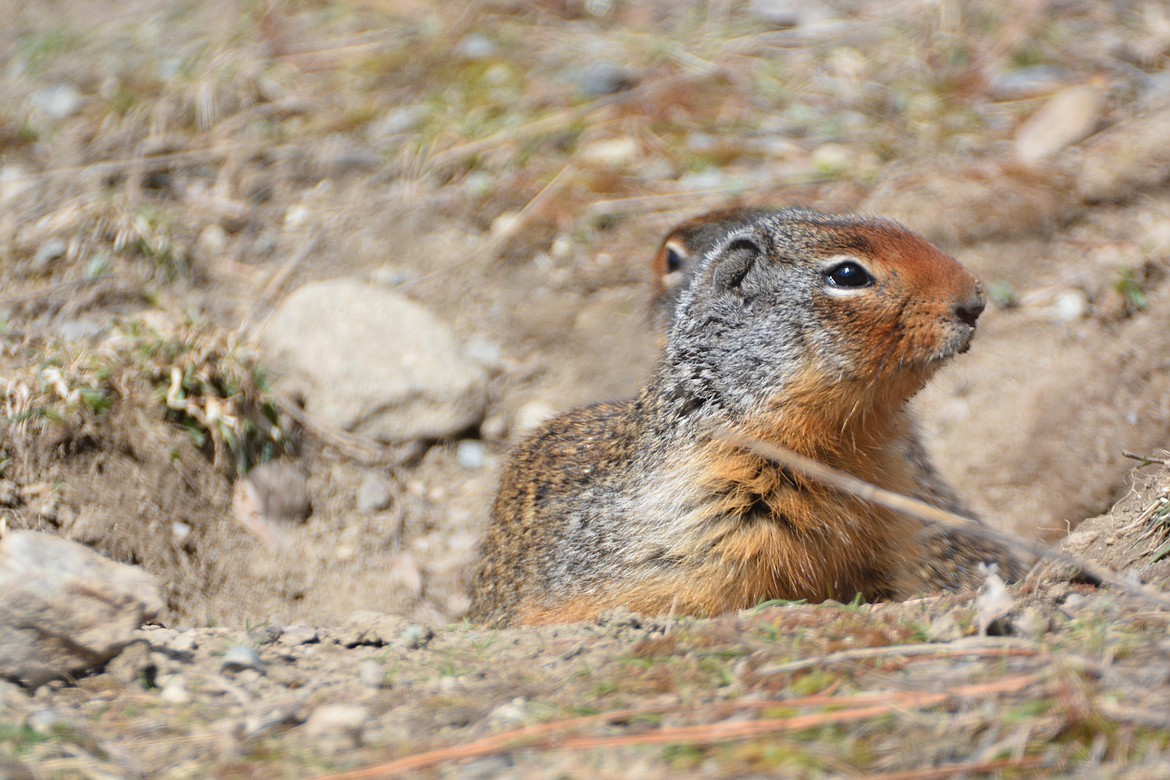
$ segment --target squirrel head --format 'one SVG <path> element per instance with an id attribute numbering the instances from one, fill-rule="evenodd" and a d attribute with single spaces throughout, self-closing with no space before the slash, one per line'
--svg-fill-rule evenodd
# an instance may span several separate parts
<path id="1" fill-rule="evenodd" d="M 663 245 L 665 251 L 677 242 L 686 252 L 676 250 L 684 276 L 670 314 L 664 368 L 679 389 L 693 402 L 745 412 L 796 403 L 824 406 L 827 414 L 837 406 L 852 406 L 849 416 L 883 404 L 902 404 L 921 388 L 941 363 L 969 348 L 985 299 L 981 283 L 958 262 L 902 226 L 883 219 L 828 215 L 805 209 L 790 208 L 773 211 L 743 211 L 695 220 L 675 230 Z"/>

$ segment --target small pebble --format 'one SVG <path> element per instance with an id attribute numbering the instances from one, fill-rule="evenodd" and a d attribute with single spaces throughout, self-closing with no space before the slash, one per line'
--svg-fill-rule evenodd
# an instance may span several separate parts
<path id="1" fill-rule="evenodd" d="M 52 262 L 64 256 L 68 248 L 68 244 L 63 239 L 57 238 L 51 238 L 43 243 L 37 250 L 33 259 L 33 267 L 38 272 L 46 270 Z"/>
<path id="2" fill-rule="evenodd" d="M 932 620 L 927 630 L 927 641 L 934 643 L 943 643 L 955 640 L 962 636 L 961 629 L 951 613 L 945 612 Z"/>
<path id="3" fill-rule="evenodd" d="M 338 703 L 320 705 L 312 712 L 304 726 L 305 735 L 315 739 L 343 737 L 355 744 L 359 743 L 365 724 L 370 716 L 369 710 L 362 706 Z"/>
<path id="4" fill-rule="evenodd" d="M 482 442 L 469 439 L 460 441 L 456 449 L 456 459 L 459 465 L 465 470 L 476 471 L 485 467 L 486 453 Z"/>
<path id="5" fill-rule="evenodd" d="M 226 230 L 220 225 L 216 223 L 210 223 L 200 233 L 196 242 L 198 248 L 211 258 L 218 258 L 225 253 L 228 243 L 228 236 Z"/>
<path id="6" fill-rule="evenodd" d="M 389 507 L 392 500 L 392 495 L 390 486 L 384 477 L 374 472 L 367 472 L 363 479 L 358 491 L 357 504 L 359 511 L 366 513 L 381 511 Z"/>
<path id="7" fill-rule="evenodd" d="M 513 427 L 518 435 L 526 435 L 532 432 L 544 422 L 556 415 L 556 411 L 552 407 L 545 403 L 538 401 L 533 401 L 525 404 L 514 414 Z"/>
<path id="8" fill-rule="evenodd" d="M 1088 603 L 1088 599 L 1080 594 L 1073 593 L 1067 596 L 1059 608 L 1061 612 L 1070 618 L 1075 618 L 1078 612 L 1082 610 Z"/>
<path id="9" fill-rule="evenodd" d="M 224 656 L 221 662 L 221 671 L 228 672 L 236 672 L 249 669 L 262 672 L 265 666 L 256 651 L 249 647 L 241 645 L 237 645 L 230 648 Z"/>
<path id="10" fill-rule="evenodd" d="M 617 138 L 600 140 L 584 145 L 578 152 L 578 158 L 585 162 L 610 168 L 622 168 L 631 164 L 639 157 L 640 147 L 638 140 L 629 136 L 623 136 Z"/>
<path id="11" fill-rule="evenodd" d="M 377 689 L 386 687 L 386 675 L 382 665 L 374 659 L 370 658 L 365 660 L 359 665 L 358 674 L 360 681 L 369 688 Z"/>
<path id="12" fill-rule="evenodd" d="M 30 101 L 35 108 L 50 118 L 58 120 L 67 118 L 79 111 L 83 102 L 83 96 L 71 85 L 63 83 L 34 92 L 30 97 Z"/>
<path id="13" fill-rule="evenodd" d="M 19 506 L 21 502 L 19 490 L 15 482 L 3 478 L 0 482 L 0 506 L 11 508 Z"/>
<path id="14" fill-rule="evenodd" d="M 411 133 L 421 128 L 430 115 L 430 110 L 426 105 L 419 104 L 415 105 L 401 106 L 389 110 L 383 119 L 375 125 L 375 132 L 386 137 Z"/>
<path id="15" fill-rule="evenodd" d="M 477 33 L 472 33 L 463 38 L 455 47 L 455 53 L 467 60 L 482 60 L 492 58 L 497 52 L 497 46 L 491 39 L 484 35 Z"/>
<path id="16" fill-rule="evenodd" d="M 1053 307 L 1053 312 L 1056 319 L 1063 322 L 1072 322 L 1083 318 L 1089 310 L 1089 303 L 1087 295 L 1080 289 L 1071 289 L 1063 292 L 1057 297 Z"/>
<path id="17" fill-rule="evenodd" d="M 172 539 L 176 545 L 181 545 L 189 536 L 192 530 L 190 526 L 183 522 L 179 521 L 175 521 L 172 525 Z"/>
<path id="18" fill-rule="evenodd" d="M 1015 621 L 1013 627 L 1016 633 L 1029 640 L 1038 641 L 1042 640 L 1049 630 L 1049 622 L 1043 611 L 1035 605 L 1026 607 Z"/>
<path id="19" fill-rule="evenodd" d="M 175 652 L 186 653 L 192 652 L 198 647 L 197 632 L 192 629 L 179 633 L 169 644 L 169 648 Z"/>
<path id="20" fill-rule="evenodd" d="M 418 649 L 423 647 L 430 642 L 434 636 L 434 632 L 430 627 L 419 624 L 412 624 L 404 629 L 400 636 L 400 642 L 402 646 L 408 649 Z"/>
<path id="21" fill-rule="evenodd" d="M 34 712 L 29 715 L 26 722 L 26 726 L 38 735 L 45 737 L 51 736 L 56 729 L 62 726 L 66 723 L 65 719 L 58 713 L 52 710 L 46 709 L 42 709 Z"/>
<path id="22" fill-rule="evenodd" d="M 168 678 L 163 684 L 160 692 L 160 696 L 163 700 L 173 704 L 184 704 L 191 701 L 191 695 L 188 686 L 186 677 L 180 674 L 175 674 Z"/>
<path id="23" fill-rule="evenodd" d="M 587 64 L 579 70 L 574 79 L 575 86 L 587 97 L 599 97 L 627 90 L 633 86 L 635 80 L 631 73 L 621 66 L 615 63 L 606 61 L 598 61 Z"/>
<path id="24" fill-rule="evenodd" d="M 312 644 L 319 641 L 319 636 L 317 630 L 313 627 L 305 625 L 294 625 L 285 627 L 278 640 L 282 645 L 294 646 Z"/>
<path id="25" fill-rule="evenodd" d="M 498 370 L 503 367 L 502 358 L 502 349 L 498 343 L 481 334 L 475 334 L 464 345 L 464 354 L 470 359 L 490 370 Z"/>
<path id="26" fill-rule="evenodd" d="M 491 712 L 488 717 L 489 723 L 498 728 L 520 725 L 527 720 L 526 700 L 522 697 L 517 697 L 511 701 L 497 706 Z"/>

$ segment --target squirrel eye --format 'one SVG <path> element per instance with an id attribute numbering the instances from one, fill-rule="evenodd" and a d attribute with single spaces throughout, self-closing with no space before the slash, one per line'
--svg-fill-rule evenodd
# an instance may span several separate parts
<path id="1" fill-rule="evenodd" d="M 672 248 L 666 246 L 666 253 L 665 258 L 668 272 L 673 272 L 678 270 L 682 267 L 683 261 L 679 254 Z"/>
<path id="2" fill-rule="evenodd" d="M 825 274 L 827 281 L 830 286 L 841 288 L 858 288 L 871 285 L 874 281 L 872 276 L 858 263 L 851 261 L 847 261 L 838 264 L 829 269 Z"/>

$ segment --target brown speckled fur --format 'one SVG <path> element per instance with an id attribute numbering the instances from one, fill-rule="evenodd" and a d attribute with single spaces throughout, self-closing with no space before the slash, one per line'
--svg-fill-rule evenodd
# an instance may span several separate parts
<path id="1" fill-rule="evenodd" d="M 923 458 L 904 405 L 941 363 L 967 348 L 983 298 L 979 282 L 960 265 L 912 233 L 889 222 L 787 209 L 726 214 L 702 231 L 702 253 L 670 291 L 672 311 L 660 321 L 669 331 L 654 380 L 632 401 L 586 407 L 553 419 L 517 448 L 505 469 L 473 585 L 471 618 L 498 625 L 572 621 L 618 605 L 646 613 L 714 614 L 771 599 L 886 598 L 907 595 L 965 553 L 963 543 L 927 536 L 920 547 L 920 524 L 786 472 L 719 439 L 717 428 L 775 442 L 893 490 L 919 494 Z M 842 289 L 829 281 L 831 268 L 856 260 L 873 276 L 865 289 Z"/>

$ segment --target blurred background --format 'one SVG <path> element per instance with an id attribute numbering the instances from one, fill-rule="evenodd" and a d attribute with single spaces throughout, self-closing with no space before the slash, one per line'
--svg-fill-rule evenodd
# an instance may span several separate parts
<path id="1" fill-rule="evenodd" d="M 1170 441 L 1170 319 L 1165 281 L 1170 249 L 1170 7 L 1160 2 L 934 0 L 690 2 L 599 0 L 548 2 L 304 1 L 300 2 L 2 1 L 0 45 L 0 521 L 54 531 L 155 571 L 167 581 L 170 623 L 330 622 L 358 607 L 447 621 L 466 611 L 470 568 L 507 449 L 546 417 L 582 403 L 630 396 L 652 371 L 658 344 L 650 302 L 650 261 L 670 226 L 714 207 L 800 204 L 893 216 L 943 246 L 984 278 L 993 300 L 971 352 L 952 364 L 915 403 L 939 467 L 989 522 L 1032 537 L 1055 538 L 1129 493 L 1127 451 L 1152 454 Z"/>

